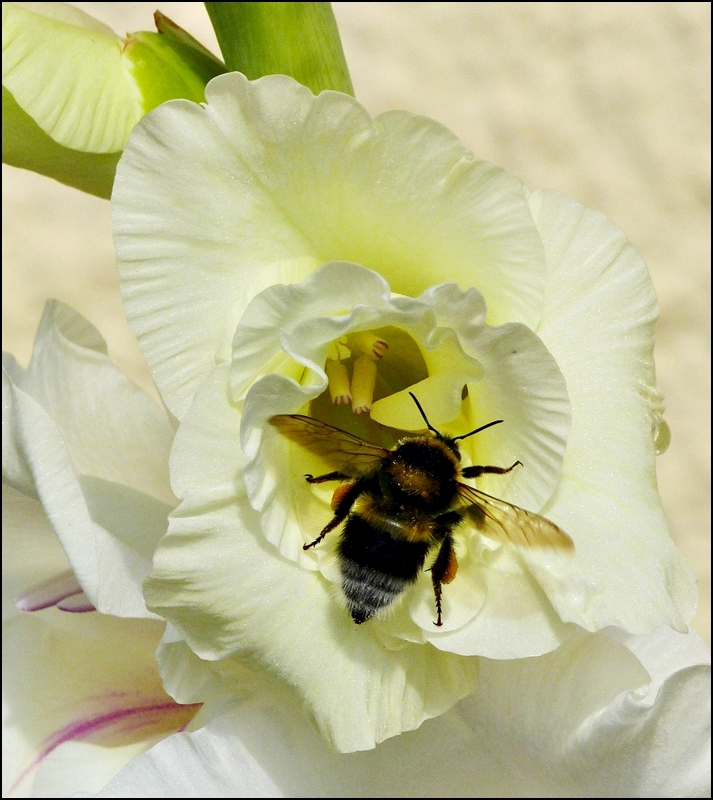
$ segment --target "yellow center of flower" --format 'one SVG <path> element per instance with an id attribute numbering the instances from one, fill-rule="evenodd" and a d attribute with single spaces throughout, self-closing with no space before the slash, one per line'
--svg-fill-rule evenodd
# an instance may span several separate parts
<path id="1" fill-rule="evenodd" d="M 388 343 L 374 332 L 366 331 L 348 335 L 332 343 L 325 366 L 332 402 L 338 405 L 351 403 L 353 412 L 357 414 L 370 411 L 372 405 L 377 373 L 376 364 L 388 350 Z M 351 381 L 344 361 L 354 356 Z"/>
<path id="2" fill-rule="evenodd" d="M 479 365 L 463 353 L 454 338 L 446 337 L 434 348 L 425 347 L 404 330 L 394 326 L 350 333 L 331 343 L 324 368 L 328 379 L 328 390 L 312 402 L 307 413 L 316 418 L 375 443 L 391 448 L 403 435 L 425 428 L 423 420 L 409 393 L 413 391 L 418 397 L 428 415 L 442 424 L 454 422 L 459 430 L 468 426 L 470 414 L 462 410 L 462 400 L 467 396 L 469 382 L 479 379 L 481 371 Z"/>
<path id="3" fill-rule="evenodd" d="M 309 415 L 371 441 L 391 446 L 409 429 L 389 425 L 394 429 L 393 433 L 373 421 L 370 413 L 375 403 L 403 391 L 427 378 L 429 371 L 420 348 L 411 336 L 399 328 L 390 326 L 378 329 L 351 333 L 331 343 L 324 369 L 328 379 L 328 391 L 310 403 Z"/>

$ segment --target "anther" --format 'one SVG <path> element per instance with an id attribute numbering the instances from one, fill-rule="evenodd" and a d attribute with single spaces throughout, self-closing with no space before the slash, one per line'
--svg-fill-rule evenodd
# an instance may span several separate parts
<path id="1" fill-rule="evenodd" d="M 352 409 L 355 414 L 370 411 L 372 405 L 377 371 L 376 362 L 381 359 L 388 349 L 388 344 L 373 333 L 363 332 L 355 335 L 349 340 L 352 348 L 361 352 L 354 362 L 351 386 Z"/>
<path id="2" fill-rule="evenodd" d="M 325 372 L 327 376 L 330 395 L 333 404 L 337 405 L 350 403 L 352 400 L 349 378 L 346 366 L 343 362 L 327 358 L 325 365 Z"/>
<path id="3" fill-rule="evenodd" d="M 365 355 L 361 355 L 356 360 L 354 364 L 351 388 L 352 392 L 352 409 L 355 414 L 359 414 L 363 412 L 369 412 L 373 401 L 373 397 L 377 372 L 376 363 L 373 359 Z"/>

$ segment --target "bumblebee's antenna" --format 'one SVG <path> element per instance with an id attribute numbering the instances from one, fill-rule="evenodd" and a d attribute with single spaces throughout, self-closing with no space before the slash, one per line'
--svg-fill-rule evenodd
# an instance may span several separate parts
<path id="1" fill-rule="evenodd" d="M 441 438 L 443 438 L 439 431 L 437 430 L 430 424 L 422 407 L 415 395 L 411 392 L 409 392 L 417 407 L 429 430 Z"/>
<path id="2" fill-rule="evenodd" d="M 464 435 L 453 437 L 451 441 L 455 441 L 467 438 L 488 428 L 495 425 L 503 422 L 503 420 L 495 420 L 480 427 Z"/>
<path id="3" fill-rule="evenodd" d="M 503 422 L 503 420 L 495 420 L 480 427 L 464 435 L 453 437 L 449 437 L 450 441 L 456 442 L 454 441 L 465 439 L 490 427 Z M 422 407 L 415 395 L 411 392 L 409 392 L 426 424 L 428 429 L 439 437 L 444 439 L 443 435 L 430 424 Z"/>

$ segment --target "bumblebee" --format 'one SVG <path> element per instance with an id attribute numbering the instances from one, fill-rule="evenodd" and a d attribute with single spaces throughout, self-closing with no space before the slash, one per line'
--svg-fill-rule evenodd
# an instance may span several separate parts
<path id="1" fill-rule="evenodd" d="M 540 546 L 568 550 L 574 548 L 571 538 L 555 524 L 542 517 L 491 496 L 460 481 L 488 474 L 505 475 L 522 464 L 518 461 L 506 468 L 494 466 L 462 466 L 458 442 L 503 421 L 496 420 L 458 437 L 441 435 L 429 422 L 415 394 L 410 393 L 430 433 L 402 438 L 392 449 L 383 448 L 305 415 L 276 415 L 269 420 L 283 435 L 323 458 L 335 470 L 319 476 L 305 475 L 308 484 L 340 481 L 332 499 L 333 517 L 315 540 L 302 546 L 307 550 L 316 546 L 332 531 L 345 522 L 338 545 L 337 555 L 347 607 L 354 622 L 359 625 L 390 604 L 415 582 L 432 550 L 436 552 L 429 568 L 435 596 L 436 626 L 442 626 L 442 586 L 454 580 L 458 567 L 454 544 L 454 532 L 466 522 L 488 537 L 522 546 Z"/>

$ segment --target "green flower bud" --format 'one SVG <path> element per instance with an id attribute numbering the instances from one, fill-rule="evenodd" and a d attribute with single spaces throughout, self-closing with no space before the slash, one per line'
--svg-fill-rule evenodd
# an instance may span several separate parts
<path id="1" fill-rule="evenodd" d="M 223 64 L 187 33 L 158 12 L 155 17 L 159 33 L 141 32 L 119 37 L 110 28 L 70 5 L 55 3 L 20 4 L 3 3 L 3 162 L 39 172 L 104 198 L 110 195 L 115 165 L 133 127 L 143 115 L 164 101 L 181 97 L 202 102 L 207 81 L 226 70 Z"/>

